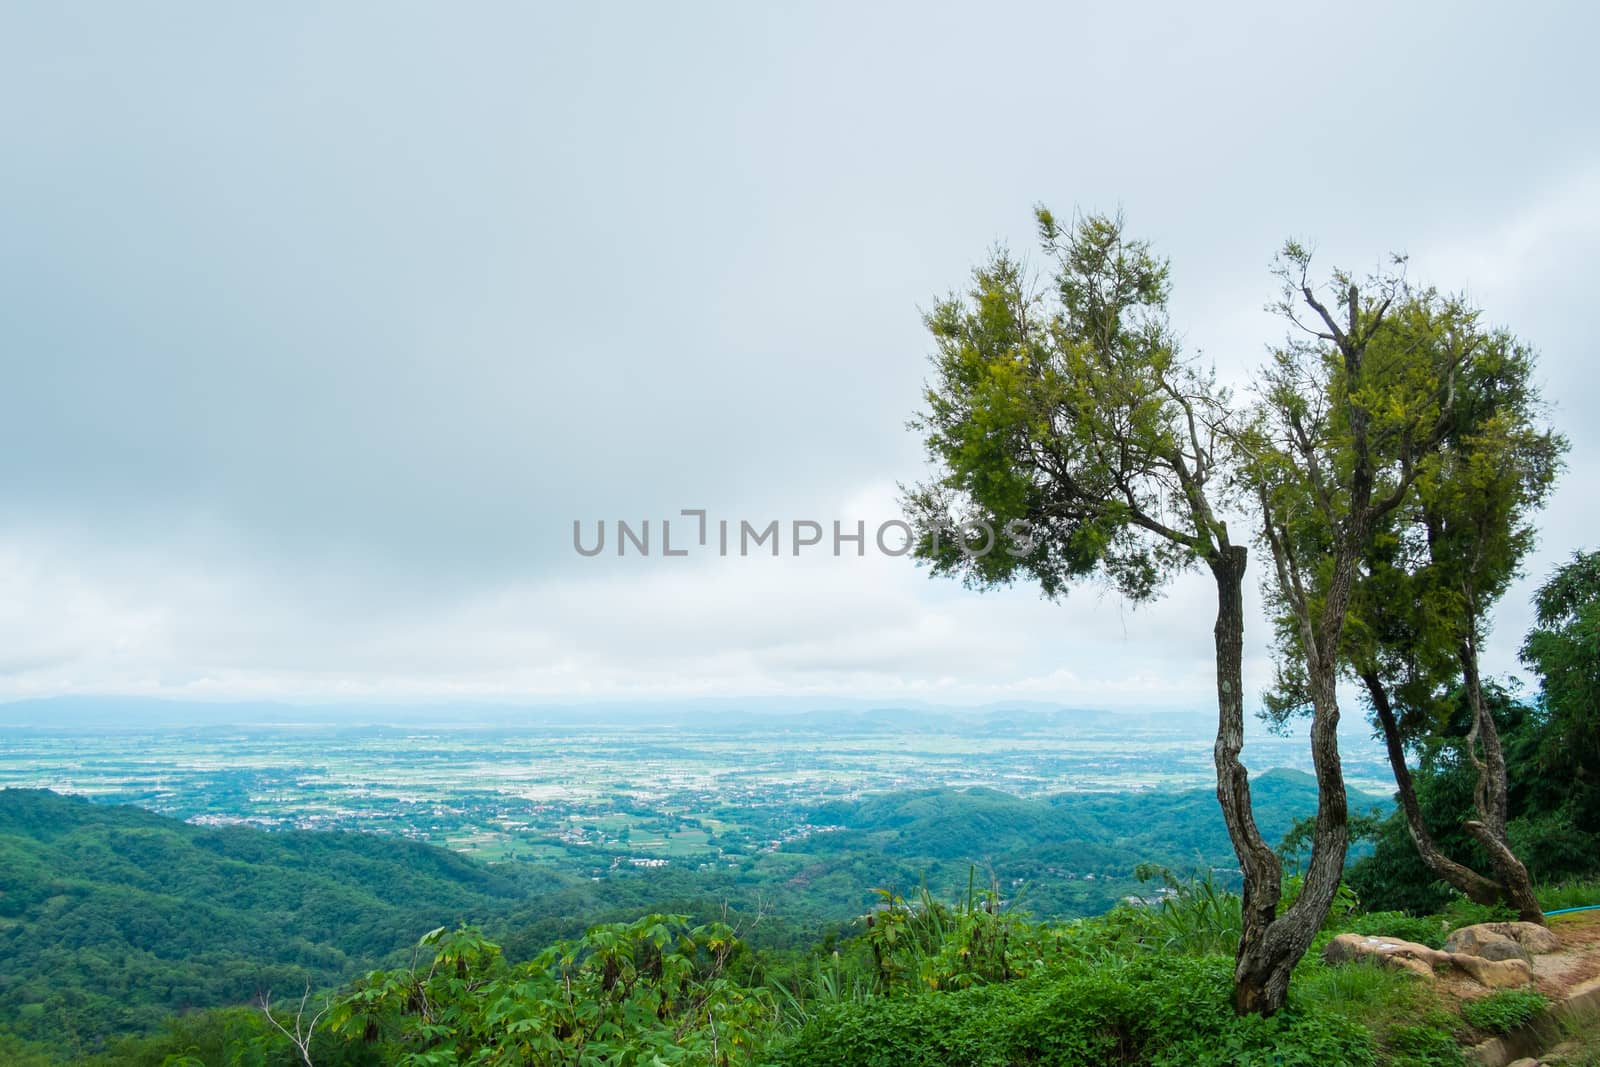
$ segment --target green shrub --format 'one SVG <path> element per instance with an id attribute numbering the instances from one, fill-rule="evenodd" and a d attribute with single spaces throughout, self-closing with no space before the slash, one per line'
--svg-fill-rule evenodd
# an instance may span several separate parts
<path id="1" fill-rule="evenodd" d="M 890 890 L 879 888 L 880 908 L 866 918 L 867 931 L 862 938 L 872 953 L 875 986 L 883 992 L 901 987 L 952 990 L 1028 977 L 1069 953 L 1078 927 L 1031 922 L 1017 908 L 1004 906 L 997 890 L 978 892 L 973 871 L 969 871 L 969 886 L 965 897 L 948 906 L 935 899 L 925 887 L 914 901 L 907 901 Z"/>
<path id="2" fill-rule="evenodd" d="M 457 1064 L 568 1067 L 603 1063 L 617 1067 L 711 1064 L 724 1067 L 752 1062 L 774 1018 L 767 991 L 742 987 L 726 976 L 727 964 L 742 947 L 733 930 L 720 922 L 691 928 L 685 916 L 653 914 L 632 922 L 594 925 L 581 940 L 556 944 L 526 964 L 508 964 L 499 947 L 471 928 L 433 930 L 418 943 L 418 963 L 409 969 L 372 973 L 332 1007 L 327 1027 L 357 1045 L 378 1045 L 385 1062 L 411 1067 Z"/>
<path id="3" fill-rule="evenodd" d="M 1455 896 L 1443 911 L 1443 915 L 1452 930 L 1465 926 L 1491 922 L 1515 921 L 1519 913 L 1503 903 L 1497 903 L 1493 905 L 1481 905 L 1461 896 Z"/>
<path id="4" fill-rule="evenodd" d="M 1503 990 L 1484 997 L 1464 1002 L 1461 1008 L 1462 1017 L 1475 1028 L 1494 1034 L 1506 1034 L 1526 1024 L 1539 1014 L 1546 1006 L 1546 999 L 1539 993 L 1526 990 Z"/>
<path id="5" fill-rule="evenodd" d="M 1387 1056 L 1386 1063 L 1391 1067 L 1463 1067 L 1467 1062 L 1460 1044 L 1448 1029 L 1429 1023 L 1418 1024 L 1397 1026 L 1390 1029 L 1385 1038 Z"/>
<path id="6" fill-rule="evenodd" d="M 769 979 L 768 984 L 775 1001 L 780 1025 L 790 1029 L 795 1029 L 809 1022 L 819 1013 L 846 1003 L 861 1003 L 879 994 L 880 990 L 875 976 L 845 960 L 837 950 L 828 956 L 810 961 L 809 969 L 789 974 L 779 980 Z"/>
<path id="7" fill-rule="evenodd" d="M 1064 1066 L 1146 1063 L 1162 1067 L 1322 1066 L 1375 1064 L 1374 1044 L 1364 1029 L 1336 1015 L 1295 1005 L 1271 1019 L 1236 1016 L 1230 1007 L 1231 960 L 1150 955 L 1128 960 L 1077 961 L 1044 976 L 948 993 L 930 992 L 879 998 L 860 1004 L 841 1005 L 820 1015 L 777 1052 L 777 1062 L 793 1067 L 940 1067 L 950 1064 L 991 1067 L 1046 1063 Z"/>
<path id="8" fill-rule="evenodd" d="M 1165 951 L 1191 955 L 1231 955 L 1236 952 L 1242 929 L 1242 905 L 1240 895 L 1219 888 L 1210 872 L 1181 881 L 1168 868 L 1143 863 L 1134 870 L 1140 882 L 1155 880 L 1162 882 L 1162 897 L 1156 906 L 1131 909 L 1126 916 L 1142 943 Z"/>

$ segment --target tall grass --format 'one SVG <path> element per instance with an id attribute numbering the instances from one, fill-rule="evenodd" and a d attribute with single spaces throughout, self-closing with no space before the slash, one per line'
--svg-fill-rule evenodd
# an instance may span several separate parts
<path id="1" fill-rule="evenodd" d="M 1538 887 L 1537 896 L 1542 908 L 1547 911 L 1590 905 L 1600 905 L 1600 878 L 1565 881 L 1554 885 Z"/>
<path id="2" fill-rule="evenodd" d="M 785 981 L 769 982 L 778 1012 L 778 1022 L 781 1029 L 795 1030 L 809 1022 L 818 1014 L 844 1005 L 865 1003 L 879 993 L 878 984 L 873 976 L 860 968 L 846 963 L 837 951 L 828 957 L 814 961 L 810 973 Z"/>
<path id="3" fill-rule="evenodd" d="M 1349 1018 L 1371 1024 L 1387 1017 L 1408 1015 L 1412 1010 L 1419 985 L 1415 975 L 1365 962 L 1326 966 L 1313 962 L 1296 970 L 1293 987 L 1296 998 L 1302 1003 L 1313 1003 Z"/>
<path id="4" fill-rule="evenodd" d="M 969 869 L 969 883 L 965 896 L 948 905 L 936 900 L 924 885 L 914 900 L 907 901 L 888 888 L 877 890 L 882 902 L 865 920 L 867 941 L 882 988 L 957 989 L 1012 980 L 1032 974 L 1070 954 L 1073 925 L 1030 922 L 1015 900 L 1003 900 L 996 885 L 980 891 L 974 869 Z"/>
<path id="5" fill-rule="evenodd" d="M 1031 923 L 1013 901 L 1002 900 L 996 887 L 980 891 L 973 868 L 965 895 L 949 904 L 937 900 L 925 886 L 909 901 L 891 889 L 876 890 L 881 903 L 861 920 L 865 933 L 845 954 L 815 961 L 809 974 L 774 983 L 781 1015 L 785 1024 L 798 1027 L 834 1005 L 866 1002 L 874 997 L 912 991 L 954 990 L 1009 981 L 1033 974 L 1070 955 L 1076 924 Z"/>
<path id="6" fill-rule="evenodd" d="M 1236 953 L 1242 930 L 1242 904 L 1240 896 L 1219 888 L 1210 872 L 1180 880 L 1165 868 L 1141 866 L 1136 872 L 1144 879 L 1157 878 L 1163 883 L 1161 898 L 1155 907 L 1145 907 L 1145 937 L 1154 939 L 1156 947 L 1171 953 L 1198 956 L 1219 955 L 1230 956 Z"/>

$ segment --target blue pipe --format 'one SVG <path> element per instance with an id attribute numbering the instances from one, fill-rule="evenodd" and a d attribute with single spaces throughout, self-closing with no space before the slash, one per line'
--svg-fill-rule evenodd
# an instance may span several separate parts
<path id="1" fill-rule="evenodd" d="M 1583 911 L 1600 909 L 1600 904 L 1589 905 L 1559 909 L 1554 911 L 1545 912 L 1544 915 L 1547 917 Z"/>

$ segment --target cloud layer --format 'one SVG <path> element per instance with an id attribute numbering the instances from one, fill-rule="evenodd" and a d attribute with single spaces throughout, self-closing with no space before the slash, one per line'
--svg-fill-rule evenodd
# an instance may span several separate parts
<path id="1" fill-rule="evenodd" d="M 1316 243 L 1321 260 L 1360 268 L 1403 250 L 1416 276 L 1471 295 L 1542 351 L 1547 393 L 1575 447 L 1530 574 L 1586 544 L 1599 443 L 1587 329 L 1588 271 L 1600 249 L 1600 156 L 1585 85 L 1595 18 L 1586 8 L 1207 12 L 928 7 L 648 8 L 619 15 L 534 13 L 518 5 L 229 12 L 200 6 L 11 11 L 0 34 L 0 361 L 0 699 L 86 691 L 302 699 L 555 699 L 791 695 L 1184 707 L 1210 701 L 1210 606 L 1204 581 L 1181 580 L 1162 604 L 1136 610 L 1090 588 L 1050 605 L 1026 588 L 979 596 L 892 559 L 582 559 L 570 550 L 572 520 L 661 518 L 695 506 L 729 517 L 879 520 L 893 514 L 894 484 L 921 476 L 919 445 L 903 424 L 918 404 L 928 347 L 916 309 L 955 286 L 994 241 L 1031 253 L 1030 205 L 1121 210 L 1175 262 L 1175 325 L 1230 379 L 1241 382 L 1282 329 L 1266 313 L 1271 251 L 1291 234 Z M 1507 671 L 1528 615 L 1524 582 L 1502 607 L 1490 666 Z M 1258 686 L 1269 674 L 1258 624 L 1249 671 Z"/>

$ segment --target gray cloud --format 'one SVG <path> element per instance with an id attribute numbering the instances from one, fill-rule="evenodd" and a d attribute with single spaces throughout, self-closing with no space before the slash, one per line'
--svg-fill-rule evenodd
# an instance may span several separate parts
<path id="1" fill-rule="evenodd" d="M 919 449 L 902 424 L 917 404 L 927 348 L 916 310 L 963 278 L 993 240 L 1030 251 L 1029 205 L 1123 209 L 1175 261 L 1177 324 L 1228 376 L 1242 376 L 1281 329 L 1258 309 L 1273 294 L 1266 261 L 1286 235 L 1314 239 L 1324 260 L 1359 267 L 1401 249 L 1428 280 L 1470 291 L 1538 348 L 1574 461 L 1550 513 L 1535 576 L 1584 540 L 1599 440 L 1586 413 L 1600 398 L 1587 366 L 1585 270 L 1597 253 L 1600 182 L 1587 51 L 1596 16 L 1578 4 L 1515 11 L 1483 5 L 1234 11 L 928 7 L 637 7 L 607 14 L 353 5 L 296 11 L 112 5 L 8 11 L 0 31 L 0 596 L 0 696 L 91 690 L 318 696 L 748 692 L 933 693 L 1204 703 L 1209 691 L 1205 589 L 1181 584 L 1167 605 L 1135 613 L 1088 593 L 1046 606 L 1024 589 L 982 599 L 896 564 L 624 566 L 573 558 L 571 519 L 656 517 L 699 505 L 733 515 L 852 519 L 849 506 L 887 508 L 893 482 L 920 474 Z M 1526 583 L 1508 597 L 1493 657 L 1505 670 L 1526 617 Z"/>

